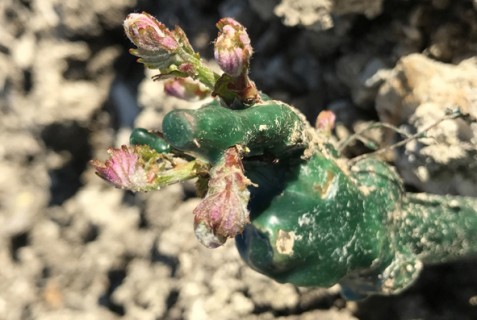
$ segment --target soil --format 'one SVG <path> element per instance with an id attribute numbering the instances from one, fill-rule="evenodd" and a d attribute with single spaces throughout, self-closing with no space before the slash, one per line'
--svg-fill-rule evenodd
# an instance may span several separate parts
<path id="1" fill-rule="evenodd" d="M 337 288 L 301 288 L 277 283 L 247 268 L 239 257 L 232 240 L 216 251 L 204 248 L 194 238 L 191 212 L 198 202 L 191 184 L 176 185 L 149 194 L 135 194 L 114 188 L 97 178 L 88 163 L 91 158 L 106 159 L 106 148 L 126 143 L 132 127 L 139 126 L 157 130 L 166 111 L 190 105 L 164 95 L 161 83 L 151 81 L 152 72 L 144 70 L 127 51 L 130 45 L 122 30 L 122 21 L 129 12 L 148 11 L 169 26 L 181 25 L 205 60 L 211 60 L 216 20 L 231 15 L 247 27 L 255 50 L 251 75 L 260 89 L 301 109 L 312 122 L 323 108 L 337 113 L 336 135 L 341 139 L 372 121 L 388 121 L 411 133 L 421 130 L 448 108 L 458 106 L 465 112 L 477 117 L 477 2 L 469 0 L 455 1 L 444 0 L 412 1 L 388 0 L 359 1 L 325 0 L 306 1 L 268 0 L 176 1 L 114 0 L 2 0 L 0 8 L 0 319 L 370 319 L 477 319 L 477 259 L 426 267 L 416 284 L 400 295 L 370 298 L 360 302 L 343 301 Z M 477 196 L 477 124 L 450 119 L 434 130 L 434 138 L 407 144 L 390 155 L 409 190 Z M 393 143 L 400 137 L 380 130 L 367 137 L 382 145 Z M 349 157 L 369 151 L 364 143 L 356 142 L 345 151 Z"/>

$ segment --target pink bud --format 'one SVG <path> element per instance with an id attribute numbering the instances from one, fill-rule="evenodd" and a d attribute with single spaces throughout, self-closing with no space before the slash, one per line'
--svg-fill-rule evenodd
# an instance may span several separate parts
<path id="1" fill-rule="evenodd" d="M 205 197 L 193 212 L 195 216 L 195 232 L 198 239 L 202 244 L 210 248 L 214 248 L 223 244 L 227 238 L 234 237 L 243 232 L 245 225 L 249 223 L 249 213 L 247 207 L 250 195 L 247 187 L 252 184 L 250 180 L 244 176 L 239 150 L 235 147 L 227 149 L 221 162 L 212 168 L 210 172 L 209 188 Z"/>
<path id="2" fill-rule="evenodd" d="M 157 190 L 162 187 L 193 178 L 208 171 L 209 166 L 207 163 L 195 160 L 187 161 L 179 157 L 175 157 L 171 154 L 159 153 L 147 145 L 140 145 L 126 146 L 124 145 L 120 148 L 110 148 L 108 151 L 110 158 L 104 162 L 96 160 L 90 161 L 91 165 L 96 169 L 96 174 L 107 181 L 119 188 L 126 189 L 133 191 L 145 191 Z"/>
<path id="3" fill-rule="evenodd" d="M 190 101 L 197 98 L 202 99 L 209 95 L 210 91 L 204 86 L 200 83 L 189 78 L 175 78 L 167 80 L 164 84 L 164 89 L 167 94 L 181 99 Z"/>
<path id="4" fill-rule="evenodd" d="M 175 34 L 171 31 L 163 24 L 150 15 L 144 12 L 140 14 L 134 13 L 128 15 L 124 22 L 124 26 L 125 32 L 129 39 L 140 49 L 153 52 L 164 51 L 171 53 L 179 48 L 179 44 L 175 37 Z"/>
<path id="5" fill-rule="evenodd" d="M 331 134 L 331 132 L 334 127 L 336 118 L 335 114 L 332 111 L 326 110 L 322 111 L 321 111 L 317 117 L 315 127 L 319 130 L 326 133 Z"/>
<path id="6" fill-rule="evenodd" d="M 222 18 L 217 24 L 217 28 L 219 29 L 219 33 L 214 45 L 214 55 L 217 62 L 223 71 L 227 74 L 233 77 L 238 77 L 242 74 L 248 71 L 249 64 L 253 51 L 251 46 L 249 37 L 244 26 L 243 26 L 232 18 Z"/>
<path id="7" fill-rule="evenodd" d="M 150 174 L 148 175 L 140 163 L 140 157 L 135 147 L 128 147 L 124 145 L 120 148 L 112 148 L 108 149 L 108 154 L 110 154 L 110 159 L 103 163 L 97 160 L 91 161 L 91 164 L 96 170 L 97 175 L 119 188 L 137 191 L 144 189 L 150 183 L 154 176 Z"/>

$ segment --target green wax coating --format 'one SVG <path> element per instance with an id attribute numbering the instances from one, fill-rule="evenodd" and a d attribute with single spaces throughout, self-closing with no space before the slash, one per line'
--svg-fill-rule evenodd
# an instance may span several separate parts
<path id="1" fill-rule="evenodd" d="M 155 134 L 149 132 L 145 129 L 139 128 L 135 128 L 132 132 L 129 139 L 130 140 L 130 144 L 135 145 L 147 145 L 159 153 L 169 153 L 171 150 L 170 145 L 163 139 L 159 136 Z"/>
<path id="2" fill-rule="evenodd" d="M 477 199 L 468 197 L 421 194 L 408 194 L 402 205 L 402 213 L 396 217 L 396 232 L 400 246 L 409 245 L 412 251 L 425 263 L 438 263 L 460 258 L 471 255 L 477 255 Z"/>
<path id="3" fill-rule="evenodd" d="M 404 192 L 399 178 L 389 166 L 371 158 L 361 160 L 351 168 L 347 168 L 317 152 L 307 161 L 286 161 L 274 168 L 244 163 L 247 176 L 261 187 L 252 190 L 251 211 L 251 222 L 242 235 L 236 237 L 237 246 L 244 261 L 254 269 L 280 282 L 286 282 L 301 286 L 314 286 L 329 287 L 339 282 L 342 286 L 344 295 L 350 299 L 359 299 L 375 293 L 398 293 L 413 283 L 418 276 L 423 264 L 448 261 L 477 253 L 477 200 L 472 198 L 430 195 L 417 195 Z"/>
<path id="4" fill-rule="evenodd" d="M 392 208 L 400 196 L 400 190 L 383 193 L 377 190 L 361 190 L 359 186 L 344 173 L 334 161 L 317 153 L 308 161 L 289 167 L 287 174 L 283 174 L 282 189 L 274 195 L 267 206 L 252 202 L 252 225 L 247 228 L 242 236 L 237 237 L 237 244 L 242 257 L 251 267 L 281 282 L 288 282 L 301 286 L 332 286 L 351 273 L 377 267 L 390 259 L 388 234 L 386 225 L 387 209 Z M 378 173 L 367 172 L 382 187 L 396 186 L 396 176 L 383 165 Z M 262 188 L 267 189 L 266 180 L 259 180 L 263 173 L 256 170 L 258 178 L 254 179 L 254 168 L 248 167 L 247 175 Z M 277 181 L 273 181 L 273 188 L 277 188 Z M 265 209 L 257 213 L 254 208 Z M 260 192 L 251 197 L 260 197 Z M 267 195 L 262 199 L 268 203 Z M 277 176 L 284 167 L 278 169 Z M 377 197 L 376 192 L 382 193 Z"/>
<path id="5" fill-rule="evenodd" d="M 176 110 L 167 114 L 163 121 L 163 130 L 165 139 L 175 148 L 187 152 L 193 153 L 212 162 L 217 161 L 226 149 L 235 145 L 241 145 L 248 148 L 251 156 L 267 154 L 277 157 L 284 157 L 297 150 L 305 148 L 304 133 L 305 124 L 300 116 L 290 107 L 277 101 L 265 101 L 243 110 L 233 110 L 223 107 L 217 99 L 197 110 Z"/>

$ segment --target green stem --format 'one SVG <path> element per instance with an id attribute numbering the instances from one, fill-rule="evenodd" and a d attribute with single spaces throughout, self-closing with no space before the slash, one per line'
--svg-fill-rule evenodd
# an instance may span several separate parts
<path id="1" fill-rule="evenodd" d="M 260 94 L 256 87 L 255 83 L 251 81 L 246 70 L 238 77 L 232 77 L 229 75 L 224 73 L 216 82 L 212 95 L 221 97 L 230 109 L 244 109 L 260 102 L 261 100 Z"/>
<path id="2" fill-rule="evenodd" d="M 154 180 L 157 189 L 158 189 L 167 185 L 171 185 L 176 183 L 181 182 L 195 178 L 207 172 L 209 168 L 207 164 L 198 160 L 193 160 L 176 166 L 172 169 L 162 171 Z"/>
<path id="3" fill-rule="evenodd" d="M 206 86 L 213 92 L 216 82 L 221 77 L 204 64 L 201 59 L 196 57 L 192 55 L 188 55 L 185 61 L 190 61 L 195 68 L 196 73 L 192 78 L 200 82 Z"/>

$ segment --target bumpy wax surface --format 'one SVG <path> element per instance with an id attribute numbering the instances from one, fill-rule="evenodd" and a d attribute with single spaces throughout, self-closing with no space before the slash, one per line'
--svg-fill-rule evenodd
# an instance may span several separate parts
<path id="1" fill-rule="evenodd" d="M 135 128 L 132 132 L 129 139 L 131 145 L 147 145 L 159 153 L 167 153 L 171 151 L 170 145 L 163 139 L 159 136 L 144 129 L 140 128 Z"/>
<path id="2" fill-rule="evenodd" d="M 301 286 L 330 286 L 340 282 L 343 295 L 349 299 L 361 299 L 370 294 L 381 294 L 398 293 L 413 283 L 420 273 L 423 263 L 448 261 L 459 257 L 477 253 L 475 245 L 477 225 L 477 200 L 469 198 L 421 195 L 404 193 L 400 179 L 385 163 L 372 159 L 365 159 L 349 168 L 337 164 L 339 160 L 328 158 L 318 151 L 307 161 L 297 160 L 277 165 L 274 169 L 252 164 L 247 166 L 247 175 L 261 187 L 251 194 L 251 216 L 252 222 L 236 240 L 239 251 L 244 261 L 254 269 L 281 282 L 286 282 Z"/>
<path id="3" fill-rule="evenodd" d="M 243 110 L 233 110 L 223 107 L 217 99 L 215 101 L 197 110 L 176 110 L 167 114 L 163 121 L 164 138 L 176 149 L 191 152 L 212 162 L 217 161 L 226 149 L 235 145 L 246 146 L 250 152 L 248 156 L 268 154 L 277 157 L 283 157 L 295 150 L 304 149 L 304 125 L 302 119 L 287 105 L 274 101 L 267 101 Z"/>
<path id="4" fill-rule="evenodd" d="M 391 188 L 395 191 L 380 195 L 379 204 L 370 200 L 377 200 L 377 196 L 352 180 L 330 159 L 317 152 L 309 161 L 300 161 L 276 167 L 277 173 L 267 175 L 273 179 L 267 179 L 260 168 L 249 167 L 248 173 L 253 181 L 254 171 L 257 175 L 257 183 L 263 187 L 269 183 L 275 188 L 275 194 L 261 195 L 260 189 L 255 192 L 255 204 L 252 199 L 252 225 L 247 228 L 244 234 L 236 239 L 241 256 L 251 267 L 276 279 L 281 282 L 289 282 L 302 286 L 330 286 L 338 282 L 348 275 L 378 267 L 380 262 L 384 262 L 389 259 L 384 248 L 389 248 L 389 241 L 385 223 L 387 208 L 394 206 L 400 195 L 399 185 L 394 175 L 383 167 L 382 176 L 368 171 L 369 176 L 375 176 L 376 182 Z"/>

